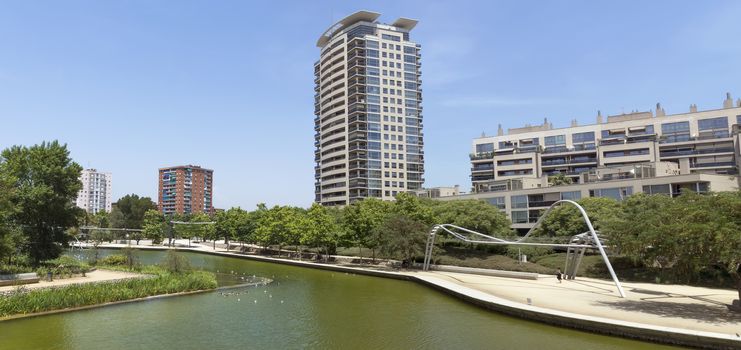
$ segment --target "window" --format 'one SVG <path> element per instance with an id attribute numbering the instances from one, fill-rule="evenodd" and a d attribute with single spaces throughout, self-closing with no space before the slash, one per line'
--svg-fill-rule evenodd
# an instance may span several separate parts
<path id="1" fill-rule="evenodd" d="M 662 137 L 662 143 L 669 143 L 689 141 L 690 139 L 690 133 L 689 122 L 677 122 L 673 123 L 666 123 L 661 125 Z"/>
<path id="2" fill-rule="evenodd" d="M 492 198 L 488 198 L 487 201 L 490 204 L 496 207 L 501 210 L 504 210 L 505 208 L 505 198 L 503 197 L 496 197 Z"/>
<path id="3" fill-rule="evenodd" d="M 527 208 L 527 196 L 525 195 L 521 195 L 517 196 L 513 196 L 510 198 L 511 204 L 511 208 Z"/>
<path id="4" fill-rule="evenodd" d="M 704 119 L 698 121 L 698 127 L 700 131 L 707 130 L 717 129 L 728 128 L 728 117 L 717 117 L 719 118 Z"/>
<path id="5" fill-rule="evenodd" d="M 617 188 L 610 188 L 590 190 L 590 197 L 603 197 L 612 198 L 616 200 L 621 200 L 632 194 L 632 187 L 621 187 Z"/>
<path id="6" fill-rule="evenodd" d="M 643 192 L 647 194 L 666 194 L 671 195 L 671 189 L 669 184 L 663 184 L 661 185 L 649 185 L 643 186 Z"/>
<path id="7" fill-rule="evenodd" d="M 576 144 L 577 143 L 592 142 L 595 140 L 595 136 L 594 132 L 584 132 L 580 133 L 576 133 L 572 134 L 572 142 Z"/>
<path id="8" fill-rule="evenodd" d="M 379 43 L 376 41 L 367 40 L 366 43 L 366 47 L 368 48 L 372 48 L 377 49 L 379 47 Z"/>
<path id="9" fill-rule="evenodd" d="M 565 135 L 558 135 L 554 136 L 547 136 L 544 138 L 545 146 L 565 145 Z"/>
<path id="10" fill-rule="evenodd" d="M 672 133 L 683 132 L 689 132 L 689 122 L 677 122 L 673 123 L 666 123 L 661 125 L 662 134 Z"/>
<path id="11" fill-rule="evenodd" d="M 395 41 L 399 42 L 401 41 L 401 37 L 387 34 L 382 34 L 382 39 L 387 40 Z"/>
<path id="12" fill-rule="evenodd" d="M 511 213 L 512 219 L 512 223 L 527 223 L 528 221 L 528 212 L 526 211 L 512 211 Z"/>
<path id="13" fill-rule="evenodd" d="M 603 152 L 604 157 L 606 158 L 619 157 L 628 156 L 645 155 L 650 153 L 649 149 L 648 148 L 645 148 L 641 149 L 627 150 Z"/>
<path id="14" fill-rule="evenodd" d="M 561 199 L 564 200 L 577 200 L 581 199 L 581 191 L 571 191 L 567 192 L 562 192 L 561 195 Z"/>

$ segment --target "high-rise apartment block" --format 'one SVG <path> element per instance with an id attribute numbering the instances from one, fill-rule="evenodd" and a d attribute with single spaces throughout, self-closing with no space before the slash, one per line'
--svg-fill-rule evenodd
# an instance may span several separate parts
<path id="1" fill-rule="evenodd" d="M 320 58 L 314 65 L 315 81 L 315 201 L 324 205 L 345 205 L 364 198 L 371 197 L 392 200 L 397 193 L 422 189 L 424 169 L 420 67 L 420 45 L 410 41 L 409 34 L 418 22 L 413 19 L 399 18 L 390 25 L 378 23 L 379 13 L 359 11 L 341 20 L 324 32 L 316 44 L 321 49 Z"/>
<path id="2" fill-rule="evenodd" d="M 76 205 L 89 213 L 94 214 L 100 211 L 110 212 L 112 207 L 112 195 L 111 188 L 112 177 L 111 173 L 107 173 L 99 172 L 95 169 L 86 169 L 81 172 L 80 179 L 82 183 L 82 188 L 78 193 L 76 201 Z"/>
<path id="3" fill-rule="evenodd" d="M 213 170 L 201 168 L 200 166 L 188 165 L 169 167 L 159 169 L 159 181 L 158 204 L 159 210 L 164 214 L 187 214 L 203 212 L 206 213 L 213 213 Z"/>

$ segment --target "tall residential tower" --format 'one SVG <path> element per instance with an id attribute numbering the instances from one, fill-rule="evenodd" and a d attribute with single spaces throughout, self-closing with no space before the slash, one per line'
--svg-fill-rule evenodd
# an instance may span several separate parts
<path id="1" fill-rule="evenodd" d="M 94 214 L 100 211 L 110 212 L 112 208 L 112 200 L 111 183 L 112 177 L 111 173 L 107 173 L 99 172 L 95 169 L 84 169 L 79 176 L 82 183 L 82 188 L 78 193 L 76 201 L 76 205 L 89 213 Z"/>
<path id="2" fill-rule="evenodd" d="M 315 84 L 315 201 L 324 205 L 346 205 L 368 196 L 391 201 L 397 193 L 422 189 L 424 169 L 421 96 L 420 45 L 410 41 L 409 34 L 418 22 L 413 19 L 400 18 L 389 25 L 376 22 L 380 14 L 366 11 L 359 11 L 339 21 L 322 34 L 317 43 L 321 51 L 319 60 L 314 64 Z"/>
<path id="3" fill-rule="evenodd" d="M 214 211 L 213 204 L 213 170 L 201 168 L 201 166 L 187 165 L 163 168 L 159 169 L 159 179 L 158 206 L 161 213 L 166 214 L 188 214 L 201 212 L 206 213 L 211 213 Z"/>

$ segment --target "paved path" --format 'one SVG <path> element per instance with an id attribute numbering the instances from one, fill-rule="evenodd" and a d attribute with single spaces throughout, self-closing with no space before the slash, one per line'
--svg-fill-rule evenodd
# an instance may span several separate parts
<path id="1" fill-rule="evenodd" d="M 36 283 L 22 285 L 24 288 L 33 289 L 60 286 L 79 283 L 84 283 L 119 280 L 122 279 L 140 277 L 144 275 L 140 274 L 127 272 L 104 270 L 100 270 L 100 269 L 87 273 L 85 277 L 81 277 L 83 276 L 61 279 L 55 279 L 51 282 L 43 281 Z M 13 291 L 18 286 L 4 286 L 0 288 L 0 292 Z"/>
<path id="2" fill-rule="evenodd" d="M 739 296 L 735 290 L 716 289 L 677 285 L 659 285 L 655 284 L 622 282 L 627 298 L 620 298 L 613 281 L 584 278 L 558 283 L 554 276 L 544 276 L 536 280 L 528 280 L 446 272 L 418 272 L 413 274 L 450 282 L 524 305 L 528 305 L 528 297 L 532 306 L 572 313 L 609 319 L 668 327 L 727 334 L 732 335 L 741 334 L 741 314 L 728 311 L 726 305 Z"/>

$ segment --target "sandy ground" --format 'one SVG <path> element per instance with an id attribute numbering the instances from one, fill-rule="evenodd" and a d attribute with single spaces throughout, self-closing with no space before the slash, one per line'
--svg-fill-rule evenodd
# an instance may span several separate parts
<path id="1" fill-rule="evenodd" d="M 669 327 L 728 334 L 732 335 L 741 334 L 741 314 L 728 311 L 726 305 L 739 296 L 735 290 L 716 289 L 678 285 L 664 285 L 644 283 L 622 283 L 627 298 L 620 298 L 615 285 L 612 281 L 584 278 L 558 283 L 555 276 L 542 276 L 537 280 L 527 280 L 445 272 L 419 272 L 413 274 L 447 281 L 518 303 L 526 304 L 529 297 L 533 306 L 573 313 L 611 319 Z"/>
<path id="2" fill-rule="evenodd" d="M 98 270 L 87 273 L 85 277 L 76 277 L 61 279 L 55 279 L 51 282 L 43 281 L 43 280 L 38 283 L 27 284 L 23 285 L 24 288 L 33 289 L 68 285 L 71 284 L 118 280 L 122 279 L 139 277 L 143 276 L 142 274 L 105 270 Z M 18 287 L 16 286 L 4 286 L 0 288 L 0 292 L 10 291 Z"/>

